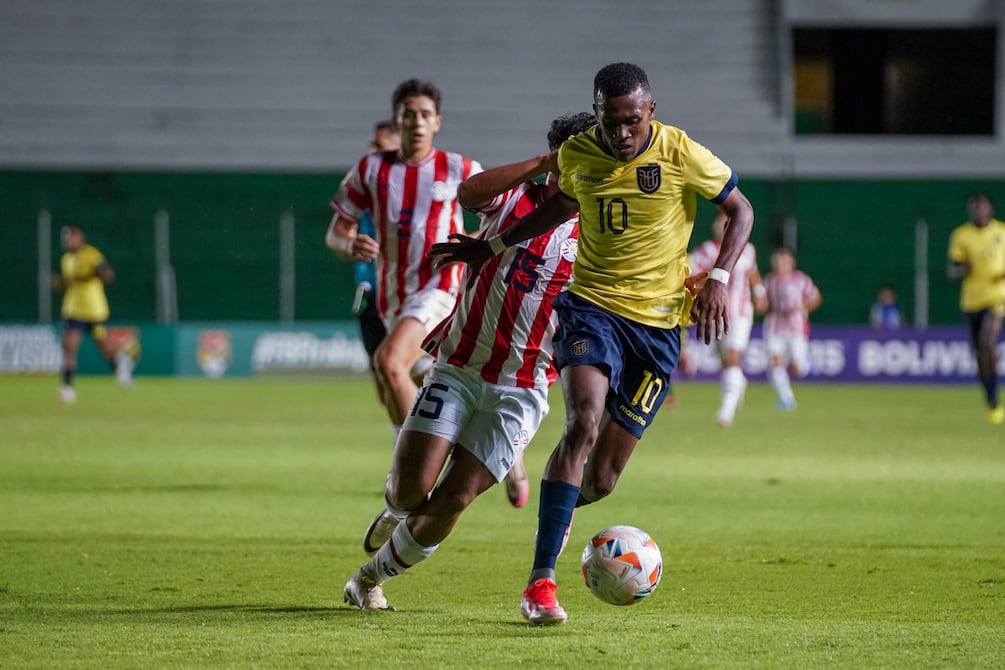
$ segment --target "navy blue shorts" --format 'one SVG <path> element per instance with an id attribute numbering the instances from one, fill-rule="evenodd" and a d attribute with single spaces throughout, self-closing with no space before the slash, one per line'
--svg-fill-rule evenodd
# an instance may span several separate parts
<path id="1" fill-rule="evenodd" d="M 567 291 L 557 295 L 554 305 L 560 324 L 554 339 L 555 364 L 559 371 L 568 366 L 591 365 L 602 369 L 609 377 L 610 388 L 605 406 L 613 420 L 639 439 L 652 422 L 670 387 L 670 377 L 678 362 L 680 351 L 680 328 L 665 329 L 644 325 L 616 315 Z"/>
<path id="2" fill-rule="evenodd" d="M 387 335 L 387 331 L 383 321 L 378 311 L 375 293 L 371 290 L 365 293 L 365 307 L 357 314 L 364 347 L 371 361 L 371 367 L 374 353 Z"/>
<path id="3" fill-rule="evenodd" d="M 107 334 L 107 328 L 104 322 L 97 323 L 95 322 L 87 322 L 68 318 L 64 318 L 63 323 L 63 329 L 66 331 L 79 331 L 83 334 L 88 334 L 96 341 L 103 341 Z"/>
<path id="4" fill-rule="evenodd" d="M 978 341 L 980 333 L 987 319 L 999 318 L 993 309 L 987 308 L 974 312 L 964 312 L 965 317 L 967 322 L 971 339 L 975 343 Z"/>

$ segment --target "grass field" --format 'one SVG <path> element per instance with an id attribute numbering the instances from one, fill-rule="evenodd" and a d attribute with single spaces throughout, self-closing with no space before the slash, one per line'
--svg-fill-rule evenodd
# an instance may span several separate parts
<path id="1" fill-rule="evenodd" d="M 361 533 L 378 508 L 391 449 L 389 428 L 367 379 L 313 379 L 221 381 L 142 378 L 128 395 L 106 377 L 83 377 L 74 407 L 56 402 L 56 379 L 0 377 L 0 668 L 386 667 L 695 668 L 1005 668 L 1005 427 L 986 424 L 977 386 L 945 388 L 798 386 L 799 411 L 777 413 L 770 390 L 754 383 L 735 427 L 724 432 L 713 424 L 718 387 L 683 383 L 678 408 L 660 414 L 611 498 L 577 512 L 569 549 L 559 560 L 560 596 L 571 617 L 566 627 L 529 628 L 517 612 L 536 526 L 536 481 L 528 509 L 511 509 L 500 487 L 477 500 L 433 558 L 385 587 L 398 612 L 365 614 L 342 604 L 342 584 L 362 560 Z M 629 523 L 649 530 L 664 551 L 663 583 L 651 598 L 629 609 L 606 606 L 587 593 L 578 576 L 579 550 L 593 532 L 613 523 Z M 564 411 L 556 393 L 551 416 L 527 455 L 534 481 L 559 434 Z"/>

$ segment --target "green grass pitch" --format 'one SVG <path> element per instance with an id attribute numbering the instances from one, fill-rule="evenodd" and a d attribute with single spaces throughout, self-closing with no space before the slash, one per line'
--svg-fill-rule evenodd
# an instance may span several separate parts
<path id="1" fill-rule="evenodd" d="M 361 533 L 380 504 L 391 451 L 390 429 L 367 378 L 208 380 L 140 378 L 133 392 L 122 392 L 109 377 L 82 377 L 76 406 L 58 404 L 55 378 L 0 377 L 0 668 L 382 668 L 584 668 L 1005 668 L 1005 427 L 986 423 L 977 385 L 945 388 L 797 385 L 798 411 L 778 413 L 770 388 L 752 383 L 735 426 L 723 431 L 713 423 L 719 388 L 709 384 L 678 384 L 679 407 L 660 413 L 611 498 L 577 512 L 569 549 L 559 560 L 559 595 L 571 618 L 564 627 L 532 628 L 521 620 L 517 606 L 532 559 L 539 473 L 559 434 L 564 413 L 559 393 L 552 393 L 553 411 L 527 454 L 534 487 L 527 509 L 510 509 L 500 486 L 475 502 L 433 558 L 385 586 L 396 613 L 363 613 L 342 604 L 342 584 L 362 560 Z M 636 524 L 652 534 L 665 554 L 663 582 L 651 598 L 633 607 L 615 608 L 595 600 L 580 582 L 579 552 L 591 534 L 612 523 Z"/>

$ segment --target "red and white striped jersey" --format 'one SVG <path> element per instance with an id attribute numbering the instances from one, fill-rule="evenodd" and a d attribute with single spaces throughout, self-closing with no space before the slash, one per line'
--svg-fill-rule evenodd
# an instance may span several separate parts
<path id="1" fill-rule="evenodd" d="M 748 242 L 745 246 L 731 273 L 727 287 L 727 291 L 729 302 L 729 319 L 753 318 L 753 304 L 751 296 L 750 283 L 751 277 L 757 270 L 755 246 Z M 721 245 L 717 240 L 708 240 L 700 244 L 691 254 L 691 273 L 696 274 L 709 271 L 713 268 L 718 257 Z"/>
<path id="2" fill-rule="evenodd" d="M 434 243 L 447 241 L 450 234 L 464 232 L 462 209 L 457 201 L 457 188 L 462 181 L 483 170 L 479 163 L 459 154 L 434 149 L 426 159 L 418 163 L 406 163 L 394 152 L 367 154 L 347 175 L 331 204 L 333 211 L 357 222 L 366 209 L 373 219 L 380 254 L 377 259 L 377 303 L 380 314 L 396 317 L 405 298 L 420 290 L 436 288 L 456 294 L 459 286 L 461 267 L 455 264 L 435 271 L 427 254 Z"/>
<path id="3" fill-rule="evenodd" d="M 578 215 L 548 233 L 511 247 L 488 261 L 481 270 L 474 285 L 463 290 L 453 312 L 426 340 L 434 343 L 438 362 L 475 370 L 489 383 L 516 387 L 546 389 L 558 378 L 553 363 L 552 341 L 558 322 L 552 304 L 555 296 L 570 283 L 578 242 Z M 483 219 L 481 235 L 487 238 L 497 234 L 531 212 L 544 200 L 546 187 L 532 182 L 526 182 L 496 198 L 479 212 Z"/>
<path id="4" fill-rule="evenodd" d="M 765 331 L 774 334 L 792 334 L 809 336 L 809 324 L 807 304 L 819 297 L 819 290 L 809 276 L 797 270 L 787 275 L 780 275 L 773 272 L 766 275 L 763 279 L 770 306 L 764 322 Z"/>

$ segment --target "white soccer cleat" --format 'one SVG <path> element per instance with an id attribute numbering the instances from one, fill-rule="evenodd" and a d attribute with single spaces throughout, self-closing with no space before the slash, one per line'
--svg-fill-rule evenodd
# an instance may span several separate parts
<path id="1" fill-rule="evenodd" d="M 61 401 L 65 404 L 72 404 L 76 402 L 77 396 L 74 388 L 68 385 L 64 385 L 60 387 L 58 394 Z"/>
<path id="2" fill-rule="evenodd" d="M 369 526 L 363 538 L 363 548 L 366 554 L 371 556 L 376 553 L 391 536 L 400 520 L 385 509 L 376 515 Z"/>
<path id="3" fill-rule="evenodd" d="M 383 594 L 381 584 L 364 572 L 364 568 L 361 567 L 346 584 L 344 590 L 344 601 L 364 611 L 394 611 L 393 607 L 389 605 Z"/>

